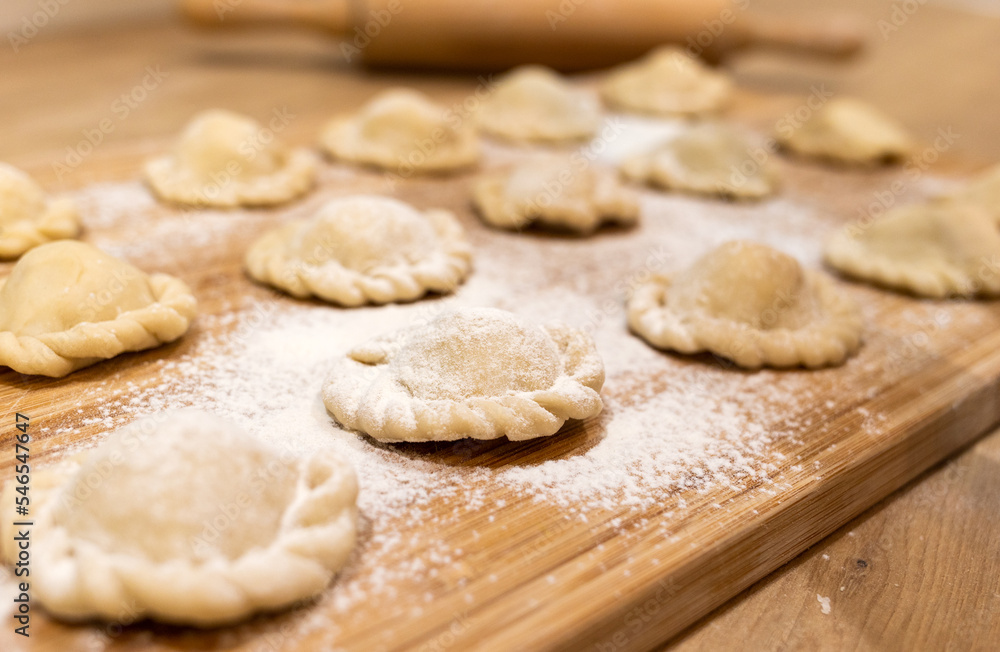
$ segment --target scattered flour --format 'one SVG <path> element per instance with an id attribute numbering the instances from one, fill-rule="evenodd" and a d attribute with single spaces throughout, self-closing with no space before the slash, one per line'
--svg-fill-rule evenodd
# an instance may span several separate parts
<path id="1" fill-rule="evenodd" d="M 735 238 L 755 238 L 795 256 L 806 265 L 819 265 L 822 237 L 840 223 L 824 197 L 808 202 L 794 196 L 745 205 L 643 191 L 643 225 L 629 231 L 611 230 L 586 239 L 491 231 L 456 204 L 475 249 L 474 273 L 455 295 L 408 304 L 346 309 L 279 296 L 240 277 L 196 285 L 204 276 L 191 262 L 245 242 L 263 228 L 302 216 L 330 197 L 352 192 L 379 192 L 385 180 L 374 174 L 355 179 L 334 166 L 323 171 L 320 190 L 302 203 L 277 212 L 183 212 L 156 205 L 139 182 L 93 185 L 77 193 L 90 241 L 151 271 L 158 269 L 190 277 L 202 298 L 224 296 L 231 301 L 215 314 L 202 314 L 177 351 L 148 359 L 143 381 L 125 382 L 110 373 L 76 385 L 82 412 L 46 425 L 58 433 L 86 432 L 95 446 L 108 431 L 139 418 L 186 405 L 206 409 L 234 421 L 259 438 L 301 454 L 332 448 L 355 465 L 360 481 L 361 540 L 353 560 L 325 597 L 334 612 L 345 613 L 362 601 L 392 600 L 409 586 L 430 601 L 433 591 L 418 592 L 428 579 L 460 587 L 474 574 L 447 536 L 462 531 L 474 548 L 479 532 L 503 530 L 505 513 L 524 513 L 525 505 L 547 509 L 559 528 L 584 526 L 625 531 L 649 525 L 650 510 L 661 510 L 655 521 L 664 542 L 695 545 L 672 532 L 677 520 L 702 503 L 728 508 L 719 497 L 749 490 L 776 496 L 783 487 L 772 478 L 786 459 L 783 451 L 840 408 L 825 398 L 863 383 L 877 388 L 895 381 L 880 370 L 886 337 L 874 330 L 861 354 L 837 371 L 744 373 L 704 357 L 690 359 L 653 350 L 626 330 L 623 303 L 634 285 L 653 274 L 674 271 L 713 246 Z M 607 367 L 603 414 L 540 443 L 478 442 L 384 445 L 337 426 L 320 401 L 321 383 L 338 357 L 373 335 L 427 322 L 442 311 L 465 306 L 494 306 L 539 322 L 560 320 L 591 332 Z M 435 182 L 400 186 L 397 196 L 423 209 L 435 206 Z M 866 289 L 852 289 L 868 314 L 878 309 Z M 913 320 L 925 325 L 936 317 L 928 311 L 914 313 Z M 865 424 L 878 437 L 879 414 L 872 414 Z M 830 611 L 829 599 L 817 596 L 824 614 Z M 842 187 L 829 190 L 843 202 Z M 859 202 L 869 191 L 854 190 Z"/>

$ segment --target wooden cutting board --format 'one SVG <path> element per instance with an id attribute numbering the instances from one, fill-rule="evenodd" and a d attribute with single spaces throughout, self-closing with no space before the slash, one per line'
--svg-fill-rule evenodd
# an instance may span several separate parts
<path id="1" fill-rule="evenodd" d="M 517 444 L 502 441 L 475 447 L 400 447 L 402 453 L 448 466 L 497 470 L 583 455 L 608 435 L 608 424 L 664 391 L 685 395 L 687 383 L 741 391 L 737 411 L 759 413 L 752 400 L 770 401 L 769 384 L 803 388 L 804 398 L 785 405 L 769 404 L 761 429 L 781 433 L 756 450 L 768 473 L 755 479 L 733 475 L 731 483 L 684 486 L 683 478 L 649 478 L 656 504 L 587 510 L 587 521 L 565 518 L 566 507 L 522 494 L 500 482 L 482 488 L 498 500 L 471 505 L 444 495 L 431 508 L 442 517 L 415 528 L 399 520 L 407 542 L 378 561 L 388 565 L 424 558 L 443 545 L 455 552 L 436 575 L 391 576 L 389 589 L 342 612 L 336 609 L 338 582 L 318 602 L 232 628 L 204 631 L 148 625 L 59 624 L 35 605 L 30 640 L 0 630 L 0 648 L 7 650 L 192 650 L 467 649 L 638 650 L 661 643 L 1000 421 L 1000 307 L 993 302 L 932 302 L 844 283 L 863 306 L 869 323 L 864 350 L 844 367 L 832 370 L 747 373 L 725 368 L 708 356 L 684 357 L 655 353 L 657 365 L 610 375 L 603 394 L 610 409 L 592 420 L 570 424 L 553 439 Z M 508 250 L 512 265 L 537 265 L 541 292 L 575 285 L 597 302 L 622 300 L 615 281 L 628 273 L 651 242 L 681 239 L 704 228 L 690 222 L 706 215 L 737 230 L 753 219 L 752 232 L 779 239 L 797 224 L 786 207 L 797 206 L 813 215 L 798 237 L 822 242 L 823 236 L 906 176 L 907 170 L 845 171 L 797 161 L 783 161 L 782 211 L 708 200 L 666 198 L 644 191 L 644 224 L 634 230 L 602 232 L 589 241 L 485 229 L 468 208 L 469 177 L 398 180 L 393 194 L 418 206 L 454 209 L 467 228 L 483 269 L 498 269 L 492 251 Z M 102 426 L 85 420 L 97 407 L 95 387 L 127 394 L 167 373 L 157 361 L 193 355 L 198 344 L 233 325 L 207 318 L 244 301 L 277 301 L 278 310 L 298 310 L 302 305 L 248 282 L 241 270 L 242 251 L 261 231 L 299 214 L 326 196 L 387 190 L 383 175 L 327 164 L 317 194 L 295 207 L 232 214 L 241 223 L 207 244 L 190 244 L 149 257 L 133 254 L 136 265 L 179 275 L 195 289 L 203 316 L 183 341 L 157 350 L 124 356 L 59 379 L 29 378 L 8 371 L 0 374 L 0 405 L 4 405 L 3 449 L 12 451 L 14 412 L 29 414 L 36 434 L 31 457 L 40 467 L 67 448 L 101 436 Z M 793 100 L 743 95 L 733 117 L 765 131 L 797 104 Z M 104 180 L 134 184 L 140 158 L 164 144 L 144 142 L 99 158 Z M 107 220 L 91 220 L 86 238 L 127 247 L 144 233 Z M 148 218 L 199 228 L 198 220 L 171 208 L 153 207 Z M 364 557 L 371 543 L 363 529 L 352 577 L 379 573 Z M 498 165 L 530 154 L 527 149 L 490 147 L 487 165 Z M 924 178 L 896 193 L 900 202 L 916 200 L 928 189 Z M 970 166 L 952 160 L 934 165 L 934 174 L 963 175 Z M 533 289 L 525 280 L 507 281 L 513 303 Z M 694 256 L 712 236 L 703 234 L 689 246 Z M 13 452 L 2 459 L 5 479 L 11 475 Z M 621 338 L 630 338 L 619 313 Z M 664 435 L 651 427 L 648 437 Z"/>

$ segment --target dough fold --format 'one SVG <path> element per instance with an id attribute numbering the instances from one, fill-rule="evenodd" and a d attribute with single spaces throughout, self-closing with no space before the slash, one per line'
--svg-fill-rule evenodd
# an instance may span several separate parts
<path id="1" fill-rule="evenodd" d="M 848 275 L 880 285 L 932 298 L 961 297 L 1000 297 L 1000 234 L 994 221 L 979 206 L 943 201 L 894 208 L 878 219 L 866 224 L 853 224 L 834 234 L 825 247 L 825 258 L 830 265 Z"/>
<path id="2" fill-rule="evenodd" d="M 764 245 L 747 241 L 735 241 L 724 244 L 703 256 L 689 268 L 672 277 L 658 276 L 637 287 L 627 306 L 628 323 L 632 330 L 654 347 L 690 354 L 707 351 L 728 359 L 745 368 L 805 366 L 811 368 L 840 364 L 860 347 L 863 324 L 858 307 L 825 274 L 803 269 L 795 259 Z"/>
<path id="3" fill-rule="evenodd" d="M 398 200 L 372 196 L 354 196 L 329 201 L 310 219 L 297 221 L 266 233 L 251 246 L 245 260 L 249 275 L 256 280 L 276 287 L 298 298 L 315 297 L 345 306 L 416 300 L 429 292 L 452 293 L 472 271 L 472 252 L 459 223 L 450 212 L 441 210 L 418 211 Z"/>
<path id="4" fill-rule="evenodd" d="M 44 192 L 27 174 L 8 164 L 0 163 L 0 259 L 15 259 L 37 246 L 53 241 L 78 237 L 81 229 L 79 215 L 73 202 L 67 199 L 46 200 Z"/>
<path id="5" fill-rule="evenodd" d="M 252 119 L 229 111 L 215 109 L 202 112 L 191 120 L 170 153 L 147 161 L 145 168 L 146 180 L 155 193 L 165 200 L 187 205 L 220 207 L 255 206 L 270 206 L 286 203 L 306 193 L 314 185 L 317 163 L 316 156 L 306 148 L 287 149 L 278 142 L 273 130 L 265 128 Z"/>
<path id="6" fill-rule="evenodd" d="M 196 300 L 187 286 L 177 278 L 164 274 L 149 275 L 82 242 L 64 240 L 37 247 L 20 259 L 7 279 L 0 280 L 0 363 L 21 373 L 60 377 L 73 371 L 125 352 L 149 349 L 177 339 L 187 331 L 196 312 Z"/>
<path id="7" fill-rule="evenodd" d="M 512 442 L 555 434 L 568 419 L 584 419 L 598 414 L 603 406 L 600 395 L 605 369 L 592 339 L 582 331 L 560 324 L 537 326 L 508 312 L 489 308 L 467 308 L 442 314 L 427 325 L 383 335 L 357 347 L 335 365 L 324 386 L 323 399 L 328 411 L 343 425 L 385 442 L 451 441 L 464 438 L 493 439 L 506 435 Z"/>
<path id="8" fill-rule="evenodd" d="M 149 618 L 166 623 L 210 627 L 234 622 L 257 612 L 283 608 L 320 593 L 346 561 L 355 542 L 357 482 L 350 466 L 328 450 L 302 457 L 263 444 L 226 421 L 198 410 L 183 410 L 138 421 L 122 429 L 82 459 L 35 473 L 33 480 L 32 589 L 34 599 L 53 615 L 71 621 L 95 618 L 129 622 Z M 3 555 L 8 565 L 15 562 L 18 550 L 12 543 L 11 518 L 4 518 Z M 13 482 L 2 491 L 6 511 L 14 505 Z"/>
<path id="9" fill-rule="evenodd" d="M 412 173 L 448 173 L 473 166 L 478 162 L 480 155 L 479 141 L 474 127 L 460 116 L 437 104 L 421 93 L 408 89 L 390 89 L 376 96 L 356 114 L 336 117 L 329 121 L 323 130 L 320 139 L 322 147 L 334 158 L 372 166 L 406 176 Z"/>
<path id="10" fill-rule="evenodd" d="M 539 66 L 523 66 L 508 73 L 497 84 L 491 95 L 484 100 L 476 119 L 482 131 L 507 140 L 549 143 L 562 143 L 590 139 L 596 131 L 601 121 L 600 107 L 597 101 L 586 93 L 575 89 L 562 77 L 550 69 Z"/>
<path id="11" fill-rule="evenodd" d="M 778 185 L 777 177 L 769 158 L 753 157 L 759 152 L 767 153 L 763 146 L 739 130 L 723 124 L 705 123 L 692 127 L 651 152 L 628 159 L 621 166 L 622 175 L 631 180 L 665 189 L 743 199 L 760 199 L 774 194 Z"/>
<path id="12" fill-rule="evenodd" d="M 536 222 L 545 226 L 570 230 L 583 234 L 594 232 L 603 224 L 633 225 L 639 220 L 639 204 L 633 193 L 621 185 L 613 172 L 573 156 L 541 156 L 511 169 L 483 174 L 473 187 L 474 202 L 479 213 L 488 224 L 501 228 L 517 230 Z"/>
<path id="13" fill-rule="evenodd" d="M 719 112 L 731 102 L 733 86 L 731 80 L 724 74 L 711 69 L 677 46 L 666 46 L 655 50 L 642 59 L 620 66 L 609 73 L 600 89 L 602 98 L 612 108 L 641 113 L 666 116 L 688 116 Z"/>

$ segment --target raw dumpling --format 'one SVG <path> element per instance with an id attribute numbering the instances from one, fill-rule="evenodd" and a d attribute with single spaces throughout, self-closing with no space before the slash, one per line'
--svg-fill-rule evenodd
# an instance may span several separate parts
<path id="1" fill-rule="evenodd" d="M 335 158 L 365 164 L 406 175 L 415 172 L 449 172 L 474 165 L 480 157 L 479 143 L 474 127 L 466 124 L 457 116 L 417 91 L 406 89 L 391 89 L 378 95 L 355 115 L 332 119 L 321 133 L 321 143 L 328 153 Z"/>
<path id="2" fill-rule="evenodd" d="M 693 115 L 717 112 L 729 103 L 732 93 L 732 83 L 727 76 L 711 69 L 678 47 L 668 46 L 655 50 L 644 58 L 617 68 L 610 73 L 601 88 L 601 95 L 608 105 L 617 109 L 657 115 Z"/>
<path id="3" fill-rule="evenodd" d="M 803 269 L 795 259 L 764 245 L 745 241 L 725 243 L 702 257 L 689 268 L 672 278 L 656 277 L 637 288 L 627 307 L 629 326 L 654 347 L 688 353 L 708 351 L 733 361 L 743 368 L 806 366 L 811 368 L 840 364 L 860 346 L 863 323 L 858 308 L 822 273 Z"/>
<path id="4" fill-rule="evenodd" d="M 553 70 L 538 66 L 525 66 L 513 70 L 498 82 L 492 94 L 484 100 L 478 116 L 479 125 L 482 130 L 496 136 L 514 141 L 561 142 L 589 139 L 593 136 L 601 120 L 600 108 L 597 101 L 587 94 L 576 90 Z"/>
<path id="5" fill-rule="evenodd" d="M 596 166 L 585 159 L 571 156 L 543 156 L 520 165 L 512 170 L 486 174 L 474 185 L 473 194 L 475 205 L 485 221 L 494 226 L 509 229 L 520 229 L 535 221 L 543 225 L 567 229 L 583 233 L 593 232 L 603 223 L 634 224 L 639 218 L 639 206 L 632 192 L 623 187 L 612 172 Z"/>
<path id="6" fill-rule="evenodd" d="M 943 198 L 947 201 L 956 203 L 974 205 L 989 213 L 1000 227 L 1000 165 L 997 165 L 980 174 L 957 191 Z"/>
<path id="7" fill-rule="evenodd" d="M 378 337 L 354 349 L 331 370 L 322 395 L 326 407 L 341 424 L 385 442 L 454 440 L 463 438 L 494 439 L 505 435 L 515 441 L 556 434 L 567 419 L 583 419 L 599 414 L 603 405 L 599 394 L 604 380 L 604 366 L 592 339 L 582 331 L 558 323 L 540 327 L 506 311 L 486 308 L 467 308 L 442 314 L 430 323 Z"/>
<path id="8" fill-rule="evenodd" d="M 225 420 L 197 410 L 184 410 L 137 421 L 115 433 L 77 465 L 64 466 L 44 482 L 52 487 L 32 496 L 32 597 L 55 616 L 69 620 L 101 619 L 134 621 L 146 618 L 180 625 L 213 626 L 240 620 L 256 612 L 283 608 L 320 593 L 347 559 L 355 541 L 357 484 L 353 470 L 333 453 L 323 450 L 300 457 L 260 442 Z M 18 556 L 11 531 L 3 534 L 4 559 L 11 564 Z M 13 488 L 9 483 L 3 493 L 4 505 L 14 505 Z"/>
<path id="9" fill-rule="evenodd" d="M 942 298 L 953 295 L 1000 297 L 1000 235 L 993 220 L 978 207 L 941 202 L 931 202 L 893 209 L 879 219 L 867 224 L 852 225 L 835 234 L 826 245 L 825 255 L 827 262 L 838 270 L 855 277 L 927 297 Z"/>
<path id="10" fill-rule="evenodd" d="M 43 245 L 28 252 L 14 267 L 9 277 L 0 281 L 0 364 L 21 373 L 60 377 L 78 369 L 125 352 L 147 349 L 178 339 L 187 331 L 196 309 L 195 297 L 183 282 L 165 274 L 148 275 L 128 263 L 114 258 L 85 243 L 65 240 Z"/>
<path id="11" fill-rule="evenodd" d="M 72 201 L 65 199 L 47 201 L 42 190 L 27 174 L 8 164 L 0 163 L 0 259 L 18 258 L 28 250 L 48 242 L 76 237 L 80 231 L 80 219 Z"/>
<path id="12" fill-rule="evenodd" d="M 752 199 L 763 198 L 774 193 L 777 186 L 777 176 L 769 160 L 754 158 L 751 153 L 767 151 L 741 132 L 726 125 L 707 123 L 693 127 L 651 152 L 628 159 L 622 164 L 621 171 L 626 178 L 658 187 L 701 194 Z"/>
<path id="13" fill-rule="evenodd" d="M 314 185 L 317 158 L 306 148 L 287 150 L 279 144 L 271 130 L 264 128 L 253 119 L 228 111 L 215 109 L 200 113 L 188 124 L 171 153 L 147 162 L 145 170 L 148 183 L 161 198 L 183 204 L 223 207 L 276 205 L 287 202 L 305 193 Z"/>
<path id="14" fill-rule="evenodd" d="M 913 142 L 902 126 L 866 103 L 852 98 L 834 98 L 812 114 L 808 120 L 794 128 L 790 125 L 782 124 L 776 135 L 779 141 L 791 151 L 808 156 L 855 164 L 870 164 L 899 161 L 913 150 Z"/>
<path id="15" fill-rule="evenodd" d="M 447 293 L 454 291 L 470 272 L 472 253 L 461 226 L 450 212 L 441 210 L 419 211 L 397 200 L 373 196 L 357 196 L 330 200 L 311 219 L 297 221 L 266 233 L 252 245 L 246 256 L 246 264 L 250 277 L 281 289 L 298 298 L 313 296 L 346 306 L 414 300 L 430 292 Z"/>

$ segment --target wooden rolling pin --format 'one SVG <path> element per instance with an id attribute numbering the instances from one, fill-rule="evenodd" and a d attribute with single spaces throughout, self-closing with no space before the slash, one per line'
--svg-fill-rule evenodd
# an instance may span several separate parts
<path id="1" fill-rule="evenodd" d="M 499 70 L 526 63 L 540 63 L 565 71 L 604 67 L 637 58 L 657 46 L 674 42 L 709 60 L 717 60 L 734 51 L 750 46 L 767 46 L 840 57 L 855 53 L 863 43 L 859 31 L 852 25 L 834 22 L 817 23 L 760 21 L 744 14 L 751 0 L 180 0 L 185 14 L 202 25 L 217 27 L 257 24 L 287 24 L 317 28 L 341 37 L 341 50 L 349 61 L 359 60 L 373 66 L 460 69 Z"/>

